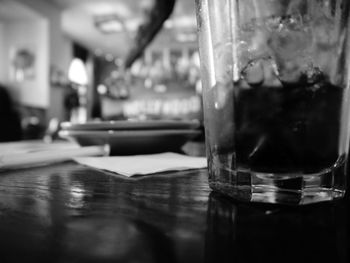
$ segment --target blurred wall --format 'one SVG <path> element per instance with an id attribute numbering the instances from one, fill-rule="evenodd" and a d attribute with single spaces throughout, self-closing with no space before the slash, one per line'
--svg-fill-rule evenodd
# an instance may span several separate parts
<path id="1" fill-rule="evenodd" d="M 14 89 L 17 99 L 22 104 L 35 107 L 43 108 L 47 108 L 49 104 L 48 71 L 47 67 L 48 63 L 48 25 L 46 20 L 38 18 L 38 19 L 27 21 L 12 21 L 4 23 L 3 30 L 3 48 L 4 52 L 8 56 L 4 56 L 2 60 L 7 73 L 4 77 L 5 83 L 8 83 L 9 86 Z M 16 52 L 22 49 L 26 49 L 32 52 L 34 56 L 33 75 L 24 79 L 23 81 L 15 81 L 15 75 L 14 60 Z"/>
<path id="2" fill-rule="evenodd" d="M 42 0 L 14 0 L 13 3 L 28 9 L 28 12 L 34 14 L 28 19 L 16 19 L 9 21 L 0 22 L 0 81 L 10 86 L 17 100 L 21 105 L 45 110 L 47 120 L 54 117 L 62 119 L 64 114 L 63 105 L 64 88 L 52 83 L 51 79 L 52 69 L 59 71 L 61 75 L 66 76 L 72 56 L 71 40 L 63 34 L 61 27 L 61 10 L 47 2 Z M 14 80 L 11 75 L 11 55 L 17 47 L 27 47 L 33 51 L 35 55 L 35 66 L 33 78 L 29 78 L 19 82 Z"/>
<path id="3" fill-rule="evenodd" d="M 34 10 L 42 16 L 46 18 L 48 22 L 48 29 L 49 27 L 48 35 L 49 43 L 48 50 L 49 62 L 46 69 L 55 68 L 62 71 L 63 75 L 67 76 L 69 64 L 72 58 L 72 43 L 70 39 L 63 34 L 62 27 L 62 13 L 60 9 L 43 0 L 16 0 L 18 1 Z M 62 120 L 64 117 L 63 101 L 64 91 L 64 87 L 53 85 L 48 78 L 48 86 L 50 90 L 49 103 L 47 118 L 50 119 L 54 117 Z"/>
<path id="4" fill-rule="evenodd" d="M 0 24 L 0 61 L 4 61 L 4 39 L 3 41 L 4 36 L 3 32 L 4 30 L 4 26 L 1 22 Z M 3 81 L 5 78 L 5 70 L 4 63 L 0 63 L 0 81 Z"/>

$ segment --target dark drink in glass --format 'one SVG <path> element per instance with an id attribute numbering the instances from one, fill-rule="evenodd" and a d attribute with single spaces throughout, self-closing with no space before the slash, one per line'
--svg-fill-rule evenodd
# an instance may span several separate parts
<path id="1" fill-rule="evenodd" d="M 349 3 L 344 0 L 327 1 L 269 0 L 197 0 L 199 39 L 201 60 L 207 152 L 209 168 L 209 185 L 215 190 L 241 200 L 274 203 L 297 204 L 305 204 L 336 199 L 345 195 L 349 137 L 349 76 L 347 23 L 349 16 Z"/>

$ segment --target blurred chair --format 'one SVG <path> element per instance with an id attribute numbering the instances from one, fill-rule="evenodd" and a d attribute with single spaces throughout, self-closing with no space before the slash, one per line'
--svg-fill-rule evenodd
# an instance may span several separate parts
<path id="1" fill-rule="evenodd" d="M 19 114 L 15 108 L 14 103 L 8 91 L 4 86 L 0 85 L 0 142 L 17 141 L 22 139 L 21 119 Z"/>

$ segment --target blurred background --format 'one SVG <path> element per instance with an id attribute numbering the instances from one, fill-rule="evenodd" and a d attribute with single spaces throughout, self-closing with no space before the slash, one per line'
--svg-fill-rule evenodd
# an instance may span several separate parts
<path id="1" fill-rule="evenodd" d="M 129 69 L 125 70 L 122 63 L 134 42 L 138 28 L 146 21 L 155 0 L 0 0 L 0 83 L 13 100 L 14 110 L 18 114 L 23 132 L 22 139 L 34 139 L 42 137 L 49 127 L 63 121 L 82 122 L 90 120 L 163 119 L 190 120 L 197 119 L 202 121 L 201 85 L 199 79 L 199 61 L 197 47 L 194 1 L 177 0 L 173 12 L 153 41 L 144 51 L 141 57 L 135 61 Z"/>

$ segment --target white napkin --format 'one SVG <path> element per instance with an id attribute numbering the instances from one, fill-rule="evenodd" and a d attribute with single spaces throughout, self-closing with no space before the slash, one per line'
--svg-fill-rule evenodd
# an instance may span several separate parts
<path id="1" fill-rule="evenodd" d="M 207 162 L 205 157 L 195 157 L 169 152 L 165 153 L 144 155 L 122 156 L 100 157 L 82 157 L 74 158 L 75 161 L 81 164 L 95 168 L 109 171 L 129 177 L 136 175 L 142 175 L 151 174 L 168 171 L 178 171 L 183 170 L 204 168 L 207 167 Z"/>

